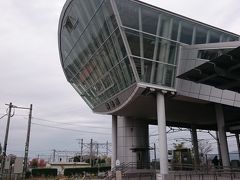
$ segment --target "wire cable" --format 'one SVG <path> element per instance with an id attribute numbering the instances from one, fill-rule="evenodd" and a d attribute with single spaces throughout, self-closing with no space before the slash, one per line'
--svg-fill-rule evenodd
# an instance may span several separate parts
<path id="1" fill-rule="evenodd" d="M 36 119 L 34 120 L 49 122 L 59 124 L 68 125 L 75 126 L 77 125 L 72 124 L 74 123 L 60 122 L 54 121 L 40 118 L 34 117 L 32 117 L 32 119 Z M 106 129 L 110 129 L 112 128 L 101 127 L 93 126 L 81 125 L 81 127 L 85 126 L 83 127 L 94 128 Z"/>
<path id="2" fill-rule="evenodd" d="M 0 117 L 0 119 L 1 119 L 7 115 L 8 114 L 4 114 L 4 115 Z"/>
<path id="3" fill-rule="evenodd" d="M 109 133 L 104 133 L 98 132 L 84 131 L 73 129 L 59 127 L 47 125 L 35 123 L 31 123 L 34 125 L 36 125 L 46 127 L 52 128 L 65 130 L 77 132 L 84 133 L 91 133 L 105 135 L 112 135 Z"/>

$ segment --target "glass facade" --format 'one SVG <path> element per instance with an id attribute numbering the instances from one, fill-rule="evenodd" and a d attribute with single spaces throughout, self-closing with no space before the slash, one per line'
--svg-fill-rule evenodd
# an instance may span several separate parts
<path id="1" fill-rule="evenodd" d="M 121 29 L 125 32 L 131 52 L 130 56 L 134 61 L 137 73 L 141 82 L 170 87 L 174 88 L 175 84 L 175 77 L 177 66 L 177 60 L 180 46 L 184 44 L 200 44 L 222 42 L 231 41 L 235 41 L 239 39 L 239 36 L 233 34 L 183 17 L 151 6 L 134 0 L 116 0 L 117 7 L 121 20 Z"/>
<path id="2" fill-rule="evenodd" d="M 115 17 L 109 1 L 91 0 L 85 1 L 73 0 L 68 7 L 63 18 L 60 37 L 61 39 L 61 49 L 62 63 L 64 71 L 68 80 L 76 90 L 88 104 L 92 108 L 104 102 L 114 95 L 133 84 L 135 81 L 128 57 L 121 37 L 119 28 L 117 25 Z"/>
<path id="3" fill-rule="evenodd" d="M 166 87 L 175 88 L 175 82 L 176 72 L 178 61 L 179 47 L 184 44 L 195 44 L 232 41 L 238 40 L 238 36 L 188 19 L 134 0 L 71 0 L 64 8 L 60 22 L 59 37 L 59 45 L 60 53 L 63 69 L 68 80 L 71 84 L 92 109 L 97 106 L 106 102 L 112 97 L 135 83 L 142 82 L 146 84 L 152 84 Z M 115 104 L 119 104 L 118 100 Z"/>

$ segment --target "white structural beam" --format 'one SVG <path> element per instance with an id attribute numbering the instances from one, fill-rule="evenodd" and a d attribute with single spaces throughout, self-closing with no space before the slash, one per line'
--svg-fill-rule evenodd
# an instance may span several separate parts
<path id="1" fill-rule="evenodd" d="M 228 148 L 226 133 L 225 128 L 224 116 L 222 106 L 221 104 L 215 104 L 216 113 L 217 123 L 218 130 L 219 136 L 220 147 L 221 153 L 222 165 L 225 167 L 229 167 L 230 165 L 229 155 Z"/>
<path id="2" fill-rule="evenodd" d="M 113 115 L 112 116 L 112 154 L 111 163 L 111 167 L 112 169 L 115 168 L 116 164 L 115 166 L 116 163 L 117 157 L 117 116 Z"/>
<path id="3" fill-rule="evenodd" d="M 165 103 L 164 94 L 160 93 L 157 93 L 157 113 L 158 125 L 159 141 L 159 145 L 160 163 L 160 174 L 164 179 L 164 175 L 168 174 L 168 158 L 167 143 L 166 126 L 165 106 Z"/>

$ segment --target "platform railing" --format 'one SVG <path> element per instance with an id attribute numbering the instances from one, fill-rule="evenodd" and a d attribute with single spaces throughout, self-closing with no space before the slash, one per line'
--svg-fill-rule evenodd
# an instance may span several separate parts
<path id="1" fill-rule="evenodd" d="M 226 179 L 232 180 L 238 178 L 240 179 L 240 167 L 225 166 L 221 166 L 215 167 L 214 166 L 202 165 L 196 166 L 192 164 L 169 164 L 169 176 L 169 180 L 174 180 L 190 178 L 191 179 L 195 179 L 192 177 L 196 177 L 200 180 L 204 180 L 204 176 L 208 176 L 212 177 L 209 179 L 217 180 L 219 176 L 220 177 L 226 177 Z M 157 169 L 155 168 L 157 167 L 150 163 L 145 163 L 140 166 L 138 165 L 140 164 L 133 162 L 129 162 L 131 163 L 123 163 L 119 166 L 118 166 L 111 171 L 111 175 L 109 176 L 106 175 L 105 179 L 109 180 L 115 178 L 116 176 L 116 171 L 121 171 L 122 177 L 126 179 L 129 179 L 139 177 L 144 177 L 148 176 L 151 180 L 152 179 L 156 178 L 156 173 L 159 173 L 159 168 Z"/>

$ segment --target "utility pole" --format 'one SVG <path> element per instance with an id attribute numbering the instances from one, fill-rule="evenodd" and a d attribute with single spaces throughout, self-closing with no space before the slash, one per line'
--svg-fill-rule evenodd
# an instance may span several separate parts
<path id="1" fill-rule="evenodd" d="M 156 171 L 156 144 L 154 142 L 154 167 Z"/>
<path id="2" fill-rule="evenodd" d="M 53 150 L 53 162 L 55 162 L 56 154 L 56 150 L 54 148 Z"/>
<path id="3" fill-rule="evenodd" d="M 98 153 L 99 145 L 97 142 L 96 147 L 97 152 L 96 153 L 98 157 Z"/>
<path id="4" fill-rule="evenodd" d="M 97 149 L 96 153 L 97 157 L 97 163 L 96 161 L 98 167 L 99 165 L 99 155 L 98 157 L 99 151 L 99 144 L 97 142 L 96 147 L 96 151 Z"/>
<path id="5" fill-rule="evenodd" d="M 75 139 L 78 140 L 78 144 L 80 145 L 80 162 L 84 161 L 83 160 L 83 147 L 84 143 L 83 145 L 83 139 Z"/>
<path id="6" fill-rule="evenodd" d="M 6 153 L 8 140 L 9 128 L 10 124 L 11 112 L 13 105 L 12 107 L 12 103 L 11 103 L 7 106 L 9 106 L 8 116 L 6 129 L 5 136 L 4 144 L 3 149 L 3 153 L 2 153 L 3 155 L 1 165 L 1 173 L 3 177 L 5 163 L 6 157 Z"/>
<path id="7" fill-rule="evenodd" d="M 27 170 L 28 162 L 29 144 L 30 138 L 31 127 L 32 111 L 32 104 L 30 104 L 29 112 L 28 125 L 27 134 L 25 146 L 25 150 L 24 161 L 23 172 L 23 176 L 24 178 Z M 25 107 L 24 109 L 26 109 Z"/>
<path id="8" fill-rule="evenodd" d="M 109 152 L 108 147 L 108 140 L 106 143 L 106 154 L 108 157 L 108 150 Z"/>
<path id="9" fill-rule="evenodd" d="M 91 138 L 90 147 L 90 165 L 92 168 L 92 154 L 93 144 L 93 140 Z"/>
<path id="10" fill-rule="evenodd" d="M 80 162 L 84 161 L 83 160 L 83 139 L 81 139 L 81 158 Z"/>

